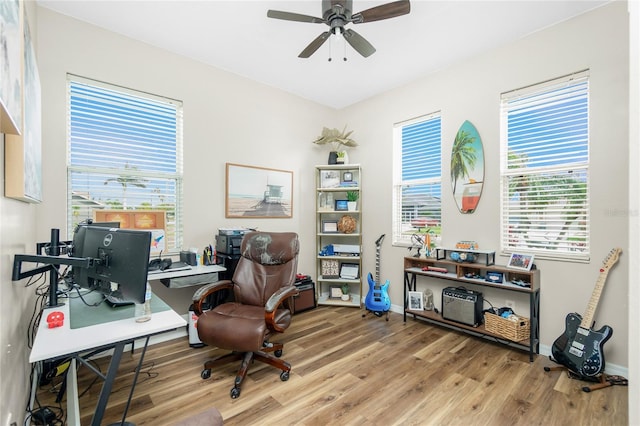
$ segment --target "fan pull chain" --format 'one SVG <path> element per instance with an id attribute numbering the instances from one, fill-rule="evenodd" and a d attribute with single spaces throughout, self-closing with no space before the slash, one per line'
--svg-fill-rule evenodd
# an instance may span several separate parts
<path id="1" fill-rule="evenodd" d="M 347 62 L 347 56 L 346 41 L 343 35 L 342 39 L 343 49 L 343 61 Z"/>

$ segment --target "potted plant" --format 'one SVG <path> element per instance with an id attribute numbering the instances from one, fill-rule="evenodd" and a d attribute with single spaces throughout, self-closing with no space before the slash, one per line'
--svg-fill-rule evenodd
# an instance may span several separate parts
<path id="1" fill-rule="evenodd" d="M 346 151 L 337 151 L 336 154 L 336 164 L 345 164 L 346 156 Z"/>
<path id="2" fill-rule="evenodd" d="M 321 145 L 328 145 L 330 149 L 328 164 L 337 164 L 338 155 L 338 151 L 342 152 L 343 162 L 346 162 L 346 151 L 341 147 L 354 147 L 358 145 L 354 140 L 350 138 L 352 131 L 346 131 L 346 125 L 342 132 L 335 128 L 331 129 L 324 127 L 320 136 L 313 141 L 314 144 Z"/>
<path id="3" fill-rule="evenodd" d="M 343 301 L 347 301 L 350 299 L 350 295 L 349 292 L 350 288 L 348 284 L 347 285 L 346 283 L 341 285 L 342 294 L 341 298 Z"/>
<path id="4" fill-rule="evenodd" d="M 359 192 L 357 191 L 348 191 L 346 192 L 348 209 L 350 211 L 355 211 L 357 206 L 357 201 L 359 197 Z"/>

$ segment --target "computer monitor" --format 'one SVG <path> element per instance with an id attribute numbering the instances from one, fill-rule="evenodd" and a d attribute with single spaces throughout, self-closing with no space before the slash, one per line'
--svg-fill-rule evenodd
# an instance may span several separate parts
<path id="1" fill-rule="evenodd" d="M 83 288 L 98 291 L 106 295 L 112 295 L 122 299 L 137 303 L 144 303 L 145 297 L 151 239 L 151 232 L 138 230 L 98 227 L 90 225 L 79 225 L 75 232 L 73 242 L 73 257 L 93 259 L 89 267 L 73 267 L 73 282 Z"/>

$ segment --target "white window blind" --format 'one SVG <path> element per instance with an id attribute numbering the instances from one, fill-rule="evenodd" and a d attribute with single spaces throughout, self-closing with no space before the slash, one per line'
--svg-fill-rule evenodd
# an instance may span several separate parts
<path id="1" fill-rule="evenodd" d="M 417 232 L 427 229 L 433 235 L 438 237 L 441 233 L 441 158 L 441 118 L 439 113 L 435 113 L 394 125 L 394 161 L 393 214 L 393 243 L 405 243 L 411 244 L 411 236 Z"/>
<path id="2" fill-rule="evenodd" d="M 501 95 L 501 243 L 503 252 L 529 252 L 541 257 L 582 260 L 587 260 L 590 254 L 589 239 L 589 94 L 588 71 L 575 74 Z"/>
<path id="3" fill-rule="evenodd" d="M 182 244 L 182 102 L 107 84 L 68 74 L 67 85 L 68 104 L 67 206 L 68 231 L 71 235 L 77 223 L 93 218 L 94 209 L 161 210 L 166 212 L 165 249 L 169 251 L 179 249 Z"/>

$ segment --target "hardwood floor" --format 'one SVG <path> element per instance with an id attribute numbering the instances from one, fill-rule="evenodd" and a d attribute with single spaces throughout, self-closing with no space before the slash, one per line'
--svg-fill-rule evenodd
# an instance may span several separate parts
<path id="1" fill-rule="evenodd" d="M 214 406 L 220 411 L 227 425 L 279 424 L 310 425 L 626 425 L 628 421 L 627 386 L 614 386 L 585 394 L 581 389 L 587 383 L 569 379 L 565 372 L 545 372 L 542 367 L 554 365 L 545 356 L 537 356 L 534 363 L 529 362 L 527 353 L 409 318 L 405 324 L 400 314 L 391 313 L 389 321 L 372 316 L 361 318 L 362 311 L 352 308 L 319 307 L 296 315 L 290 328 L 280 339 L 285 345 L 283 357 L 293 365 L 290 378 L 286 383 L 280 380 L 278 370 L 260 363 L 253 363 L 238 399 L 232 400 L 229 394 L 238 365 L 235 361 L 213 372 L 211 378 L 202 381 L 200 374 L 205 360 L 223 351 L 206 347 L 198 349 L 190 348 L 186 337 L 151 346 L 147 352 L 127 420 L 138 425 L 168 425 Z M 110 399 L 104 424 L 120 421 L 139 354 L 138 350 L 133 354 L 126 352 Z M 100 389 L 100 381 L 90 386 L 96 375 L 84 367 L 79 370 L 79 392 L 89 388 L 80 400 L 82 424 L 89 424 Z M 39 394 L 40 403 L 52 405 L 53 394 L 43 389 Z M 97 363 L 104 372 L 108 359 L 98 359 Z"/>

